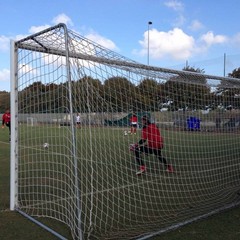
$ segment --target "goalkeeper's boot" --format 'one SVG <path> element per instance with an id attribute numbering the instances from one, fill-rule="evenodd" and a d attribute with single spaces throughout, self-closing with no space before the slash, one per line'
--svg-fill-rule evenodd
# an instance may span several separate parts
<path id="1" fill-rule="evenodd" d="M 140 165 L 140 169 L 136 174 L 136 175 L 140 175 L 143 174 L 146 170 L 146 168 L 143 164 L 141 167 Z"/>
<path id="2" fill-rule="evenodd" d="M 174 171 L 172 165 L 169 164 L 167 167 L 166 171 L 169 173 L 173 173 Z"/>

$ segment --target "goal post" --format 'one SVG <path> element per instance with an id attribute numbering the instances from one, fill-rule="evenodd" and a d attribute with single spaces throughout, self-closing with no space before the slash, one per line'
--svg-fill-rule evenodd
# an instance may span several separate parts
<path id="1" fill-rule="evenodd" d="M 10 160 L 11 158 L 10 165 L 10 210 L 15 210 L 16 207 L 18 203 L 17 194 L 17 188 L 18 184 L 17 179 L 17 172 L 18 172 L 16 168 L 18 159 L 17 158 L 17 149 L 16 142 L 13 140 L 17 139 L 15 128 L 16 130 L 18 125 L 17 126 L 18 120 L 17 122 L 17 117 L 15 114 L 15 117 L 12 117 L 11 122 L 11 135 Z M 17 56 L 14 45 L 16 43 L 12 40 L 11 39 L 10 46 L 10 50 L 11 48 L 10 55 L 11 62 L 10 67 L 10 72 L 11 86 L 10 84 L 11 92 L 10 100 L 11 106 L 11 110 L 10 108 L 11 113 L 18 113 L 16 101 L 16 94 L 12 94 L 15 93 L 16 88 L 17 84 L 17 75 L 16 77 L 17 69 Z"/>
<path id="2" fill-rule="evenodd" d="M 44 226 L 59 238 L 88 239 L 145 239 L 240 204 L 240 165 L 239 161 L 240 141 L 240 83 L 239 79 L 208 75 L 196 72 L 182 71 L 151 66 L 138 63 L 105 48 L 68 29 L 63 23 L 17 41 L 11 43 L 11 102 L 12 124 L 11 147 L 11 197 L 10 208 L 17 211 L 42 226 L 42 219 L 47 217 L 67 226 L 71 232 L 71 236 L 55 231 L 53 227 Z M 143 116 L 158 128 L 163 138 L 164 148 L 160 151 L 166 162 L 157 155 L 155 150 L 149 150 L 140 155 L 146 170 L 143 174 L 136 175 L 140 169 L 138 152 L 131 148 L 142 138 Z M 29 117 L 41 116 L 41 119 L 63 119 L 63 127 L 56 126 L 56 122 L 50 121 L 45 124 L 32 124 L 34 120 L 28 120 L 30 127 L 20 122 Z M 130 117 L 136 114 L 137 132 L 131 132 Z M 76 126 L 75 118 L 79 114 L 81 124 Z M 173 173 L 167 172 L 169 164 L 173 167 Z"/>
<path id="3" fill-rule="evenodd" d="M 65 238 L 32 217 L 28 212 L 21 209 L 19 202 L 19 189 L 24 186 L 19 185 L 19 176 L 20 168 L 18 168 L 25 159 L 20 157 L 21 143 L 26 144 L 28 136 L 21 138 L 21 129 L 18 118 L 20 114 L 23 116 L 29 113 L 39 113 L 43 110 L 35 109 L 35 98 L 37 98 L 38 104 L 37 108 L 41 107 L 41 104 L 48 104 L 49 96 L 43 96 L 48 100 L 41 100 L 41 93 L 35 92 L 31 97 L 31 91 L 26 84 L 35 85 L 35 81 L 29 80 L 25 82 L 26 78 L 22 77 L 27 73 L 24 71 L 29 71 L 30 75 L 34 76 L 38 74 L 32 67 L 30 63 L 39 62 L 35 58 L 41 56 L 31 55 L 29 59 L 26 60 L 24 53 L 19 57 L 19 47 L 16 45 L 21 44 L 21 39 L 20 41 L 11 43 L 12 50 L 11 51 L 12 85 L 11 102 L 12 106 L 11 110 L 15 113 L 14 116 L 12 129 L 14 133 L 12 134 L 11 155 L 11 201 L 10 199 L 11 210 L 16 210 L 33 221 L 52 233 L 61 239 L 65 239 Z M 72 195 L 68 198 L 63 200 L 76 207 L 72 210 L 76 219 L 68 219 L 68 222 L 73 221 L 74 231 L 72 229 L 75 238 L 82 239 L 81 218 L 79 200 L 80 202 L 77 166 L 76 148 L 75 143 L 76 143 L 73 118 L 70 118 L 70 129 L 67 138 L 71 143 L 65 157 L 63 157 L 63 161 L 70 160 L 70 166 L 74 173 L 68 181 L 73 185 L 70 190 Z M 65 63 L 61 68 L 61 75 L 57 74 L 66 85 L 66 95 L 64 95 L 68 100 L 68 102 L 65 101 L 61 107 L 65 108 L 64 112 L 66 112 L 73 117 L 72 94 L 69 54 L 68 41 L 69 41 L 66 27 L 64 24 L 48 29 L 47 31 L 58 29 L 63 32 L 63 37 L 58 44 L 64 49 L 63 55 Z M 43 76 L 52 78 L 52 81 L 45 80 L 46 85 L 55 82 L 54 76 L 51 72 L 54 68 L 53 63 L 43 63 L 44 68 L 48 67 L 53 68 Z M 23 40 L 23 50 L 25 42 L 33 40 L 37 44 L 36 48 L 40 47 L 44 49 L 44 45 L 37 41 L 34 37 L 38 35 L 37 34 Z M 27 126 L 30 121 L 30 125 L 33 126 L 34 118 L 30 117 L 27 117 Z M 44 110 L 50 111 L 50 113 L 55 113 L 55 109 L 50 106 L 51 110 L 47 106 Z M 38 141 L 37 146 L 33 144 L 34 148 L 42 146 L 44 145 Z M 42 186 L 45 191 L 49 191 L 49 186 Z M 33 216 L 44 215 L 51 216 L 45 213 L 40 213 Z M 19 106 L 20 101 L 24 102 L 25 107 Z M 32 202 L 36 202 L 41 201 L 41 199 L 33 199 Z M 46 60 L 47 52 L 46 55 L 42 57 L 42 61 Z M 35 130 L 33 131 L 26 131 L 32 134 L 35 134 Z M 36 49 L 31 50 L 35 53 L 39 51 Z M 45 209 L 41 212 L 46 212 L 50 210 Z M 29 177 L 30 182 L 34 176 Z M 57 201 L 60 196 L 55 196 Z M 42 169 L 36 169 L 41 173 Z M 48 32 L 42 31 L 43 35 Z M 37 156 L 35 160 L 40 160 Z M 49 201 L 44 197 L 44 201 Z M 21 62 L 20 58 L 23 57 L 22 62 Z M 31 51 L 29 48 L 26 52 Z M 44 142 L 44 139 L 39 140 Z M 47 203 L 42 204 L 47 206 Z M 47 171 L 51 172 L 48 168 Z M 46 157 L 49 154 L 45 154 Z M 31 47 L 31 45 L 26 45 Z"/>

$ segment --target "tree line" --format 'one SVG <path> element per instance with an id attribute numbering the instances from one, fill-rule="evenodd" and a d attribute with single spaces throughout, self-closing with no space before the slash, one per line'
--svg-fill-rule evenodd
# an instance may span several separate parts
<path id="1" fill-rule="evenodd" d="M 229 105 L 233 108 L 240 109 L 240 103 L 238 96 L 240 96 L 240 88 L 228 88 L 225 84 L 220 84 L 218 88 L 214 91 L 208 86 L 204 75 L 199 75 L 198 78 L 184 73 L 184 71 L 204 73 L 203 69 L 195 69 L 188 66 L 183 69 L 183 75 L 179 74 L 178 76 L 172 77 L 169 80 L 161 82 L 148 78 L 143 79 L 138 85 L 133 84 L 131 81 L 124 77 L 111 77 L 107 79 L 102 83 L 100 80 L 87 76 L 75 81 L 57 84 L 53 83 L 45 84 L 39 81 L 33 83 L 19 92 L 19 109 L 21 109 L 26 113 L 57 113 L 64 113 L 69 112 L 71 100 L 74 112 L 118 112 L 141 111 L 158 111 L 163 108 L 169 111 L 176 111 L 180 109 L 191 110 L 205 109 L 207 105 L 212 109 L 216 109 L 220 105 L 226 109 Z M 10 93 L 3 91 L 0 94 L 0 112 L 4 112 L 6 108 L 10 108 Z M 240 68 L 233 71 L 229 76 L 231 77 L 240 78 Z"/>
<path id="2" fill-rule="evenodd" d="M 0 113 L 4 113 L 7 109 L 10 109 L 10 93 L 6 91 L 0 91 Z"/>

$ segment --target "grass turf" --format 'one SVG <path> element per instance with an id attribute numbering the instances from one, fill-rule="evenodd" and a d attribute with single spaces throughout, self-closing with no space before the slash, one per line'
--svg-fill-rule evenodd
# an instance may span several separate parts
<path id="1" fill-rule="evenodd" d="M 176 173 L 174 177 L 170 177 L 161 171 L 157 170 L 158 165 L 152 157 L 149 157 L 148 164 L 148 174 L 142 178 L 136 178 L 135 174 L 135 164 L 132 160 L 132 156 L 128 154 L 128 149 L 129 143 L 136 140 L 138 136 L 129 136 L 123 140 L 123 130 L 117 130 L 114 131 L 107 129 L 103 135 L 103 129 L 94 129 L 92 135 L 83 130 L 77 132 L 77 143 L 79 168 L 81 173 L 85 173 L 81 176 L 81 190 L 86 198 L 89 196 L 89 190 L 92 184 L 97 188 L 94 198 L 103 200 L 101 205 L 94 211 L 97 216 L 110 208 L 114 209 L 114 213 L 110 213 L 113 219 L 119 217 L 118 213 L 129 208 L 125 217 L 127 219 L 118 219 L 121 224 L 126 225 L 131 223 L 126 221 L 138 203 L 130 204 L 134 201 L 138 200 L 142 193 L 148 196 L 156 197 L 156 189 L 160 194 L 165 193 L 164 200 L 165 204 L 155 202 L 154 209 L 163 209 L 162 213 L 171 207 L 170 215 L 166 215 L 167 218 L 172 215 L 176 219 L 176 211 L 179 211 L 179 206 L 182 206 L 181 211 L 189 211 L 194 212 L 194 208 L 193 204 L 203 205 L 207 203 L 211 205 L 211 201 L 216 200 L 213 196 L 219 197 L 224 193 L 216 194 L 230 186 L 223 185 L 229 177 L 227 173 L 233 172 L 233 180 L 229 182 L 235 187 L 236 182 L 239 188 L 239 178 L 235 179 L 236 177 L 235 171 L 239 171 L 238 156 L 236 153 L 238 150 L 239 137 L 232 134 L 224 134 L 220 135 L 182 132 L 163 131 L 165 138 L 168 142 L 165 147 L 164 154 L 173 163 L 176 168 Z M 21 139 L 28 139 L 27 143 L 22 140 L 22 150 L 25 154 L 26 149 L 30 149 L 32 155 L 24 160 L 31 164 L 32 171 L 39 167 L 40 162 L 47 164 L 42 159 L 52 154 L 51 162 L 55 157 L 59 164 L 50 163 L 45 170 L 49 170 L 52 167 L 65 166 L 66 157 L 71 150 L 70 146 L 55 134 L 60 134 L 68 137 L 64 139 L 72 139 L 67 129 L 63 128 L 59 131 L 51 133 L 49 129 L 44 133 L 43 128 L 32 129 L 39 137 L 33 140 L 30 136 Z M 1 158 L 3 163 L 1 167 L 1 196 L 6 196 L 0 199 L 1 209 L 7 209 L 9 200 L 9 145 L 7 133 L 7 129 L 3 129 L 1 135 L 2 141 Z M 27 220 L 14 213 L 6 211 L 1 211 L 1 217 L 8 215 L 11 222 L 15 218 L 23 220 L 17 222 L 24 225 Z M 139 216 L 142 216 L 143 207 L 142 203 L 154 202 L 152 197 L 139 203 L 142 207 L 138 209 Z M 49 142 L 51 147 L 47 153 L 42 147 L 43 140 Z M 174 190 L 176 181 L 180 185 L 180 190 L 185 192 L 186 196 L 179 198 L 184 195 Z M 224 156 L 231 156 L 232 167 L 226 166 L 226 162 Z M 205 164 L 211 171 L 212 175 L 206 174 Z M 186 189 L 187 183 L 191 182 L 194 188 Z M 216 185 L 214 181 L 218 177 L 220 182 Z M 167 193 L 168 188 L 166 186 L 171 187 L 171 194 Z M 26 130 L 22 128 L 22 135 L 27 134 Z M 217 172 L 213 169 L 221 169 L 222 173 Z M 117 191 L 117 195 L 111 194 L 111 191 Z M 9 229 L 9 233 L 13 234 L 14 229 Z M 103 145 L 103 149 L 99 145 L 99 139 Z M 224 194 L 228 194 L 234 189 L 230 189 Z M 67 229 L 64 234 L 70 237 Z M 109 217 L 102 214 L 102 219 Z M 52 179 L 58 178 L 58 175 L 54 175 Z M 158 181 L 166 183 L 164 184 L 157 184 Z M 59 142 L 54 146 L 57 138 Z M 108 149 L 109 151 L 104 153 L 104 149 Z M 98 154 L 91 155 L 91 151 Z M 127 189 L 127 198 L 124 189 Z M 151 217 L 154 217 L 155 212 L 153 212 Z M 128 187 L 134 185 L 134 189 Z M 8 231 L 4 232 L 5 237 Z M 187 194 L 188 190 L 192 193 Z M 82 207 L 88 208 L 88 205 Z M 221 146 L 216 149 L 217 145 Z M 232 197 L 228 196 L 231 201 Z M 101 173 L 99 169 L 103 169 Z M 217 160 L 212 162 L 213 159 Z"/>

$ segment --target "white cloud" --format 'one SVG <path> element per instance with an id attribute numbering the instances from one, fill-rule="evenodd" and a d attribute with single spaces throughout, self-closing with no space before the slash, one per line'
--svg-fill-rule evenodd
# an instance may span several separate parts
<path id="1" fill-rule="evenodd" d="M 149 54 L 151 58 L 156 60 L 166 58 L 164 59 L 181 60 L 190 59 L 194 55 L 208 51 L 208 49 L 214 45 L 226 43 L 230 42 L 228 37 L 223 35 L 214 35 L 214 33 L 210 31 L 203 35 L 198 39 L 196 39 L 192 36 L 187 34 L 180 28 L 175 28 L 167 32 L 161 32 L 155 29 L 149 30 Z M 144 34 L 144 39 L 139 42 L 142 48 L 140 51 L 134 51 L 134 53 L 145 57 L 148 53 L 148 30 Z M 235 42 L 240 43 L 240 32 L 235 38 Z M 199 23 L 195 24 L 198 25 Z"/>
<path id="2" fill-rule="evenodd" d="M 173 30 L 166 32 L 160 32 L 155 29 L 150 30 L 149 33 L 149 53 L 151 56 L 151 58 L 158 59 L 162 59 L 160 58 L 166 57 L 170 59 L 180 60 L 183 59 L 183 60 L 187 59 L 194 53 L 195 49 L 195 41 L 193 37 L 188 35 L 185 33 L 179 28 L 174 28 Z M 141 44 L 143 48 L 140 52 L 141 55 L 146 55 L 148 50 L 148 32 L 144 32 L 144 40 L 140 42 L 140 46 Z"/>
<path id="3" fill-rule="evenodd" d="M 171 9 L 175 11 L 178 15 L 175 19 L 173 23 L 174 28 L 175 27 L 179 27 L 183 25 L 186 21 L 186 20 L 183 14 L 182 14 L 184 10 L 184 6 L 182 2 L 175 0 L 169 0 L 171 1 L 164 2 L 164 5 Z"/>
<path id="4" fill-rule="evenodd" d="M 118 49 L 114 42 L 96 33 L 89 33 L 91 34 L 87 34 L 85 37 L 103 46 L 104 47 L 105 47 L 111 50 L 116 50 L 114 51 L 118 50 Z"/>
<path id="5" fill-rule="evenodd" d="M 228 38 L 226 36 L 222 35 L 213 35 L 215 34 L 211 31 L 210 31 L 205 34 L 201 36 L 200 40 L 204 42 L 207 46 L 210 46 L 214 44 L 219 44 L 224 43 L 228 41 Z"/>
<path id="6" fill-rule="evenodd" d="M 202 23 L 201 22 L 197 20 L 193 20 L 191 23 L 191 26 L 190 24 L 189 29 L 193 31 L 197 31 L 203 28 L 204 27 Z"/>
<path id="7" fill-rule="evenodd" d="M 55 26 L 56 25 L 60 23 L 63 23 L 70 26 L 73 26 L 73 22 L 72 21 L 66 14 L 62 13 L 63 14 L 60 14 L 53 19 L 52 22 Z"/>
<path id="8" fill-rule="evenodd" d="M 165 5 L 166 6 L 178 12 L 178 11 L 182 11 L 184 10 L 184 6 L 182 2 L 175 0 L 170 0 L 172 1 L 168 1 L 164 3 Z"/>

